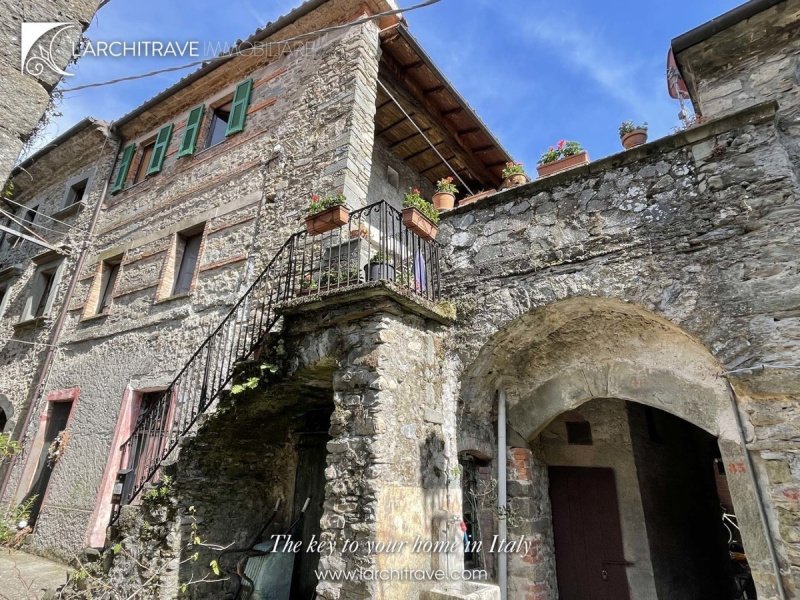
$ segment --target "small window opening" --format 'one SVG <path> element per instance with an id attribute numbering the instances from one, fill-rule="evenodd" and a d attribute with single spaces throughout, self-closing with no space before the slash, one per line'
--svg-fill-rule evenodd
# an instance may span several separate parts
<path id="1" fill-rule="evenodd" d="M 39 317 L 44 315 L 47 307 L 48 302 L 53 291 L 53 286 L 55 279 L 56 273 L 55 269 L 40 272 L 39 277 L 40 279 L 39 284 L 41 287 L 41 292 L 36 300 L 35 306 L 34 317 Z"/>
<path id="2" fill-rule="evenodd" d="M 25 232 L 23 227 L 29 228 L 33 225 L 39 206 L 36 205 L 25 210 L 25 211 L 21 217 L 22 225 L 18 225 L 13 228 L 20 232 Z M 22 238 L 18 236 L 13 236 L 11 243 L 11 247 L 16 247 L 22 242 Z"/>
<path id="3" fill-rule="evenodd" d="M 223 141 L 226 137 L 227 128 L 231 113 L 231 102 L 230 102 L 213 110 L 209 132 L 206 147 L 212 147 Z"/>
<path id="4" fill-rule="evenodd" d="M 588 421 L 570 421 L 566 422 L 567 438 L 568 444 L 575 445 L 593 445 L 591 426 Z"/>
<path id="5" fill-rule="evenodd" d="M 399 173 L 393 167 L 389 166 L 387 168 L 387 178 L 389 185 L 396 189 L 400 189 Z"/>
<path id="6" fill-rule="evenodd" d="M 148 166 L 152 158 L 155 145 L 155 140 L 143 146 L 140 162 L 139 162 L 134 179 L 134 183 L 137 183 L 145 178 Z"/>
<path id="7" fill-rule="evenodd" d="M 67 195 L 67 199 L 64 207 L 68 207 L 82 201 L 85 195 L 88 183 L 88 179 L 85 179 L 71 186 Z"/>
<path id="8" fill-rule="evenodd" d="M 101 286 L 99 300 L 97 310 L 98 314 L 106 313 L 110 309 L 122 259 L 113 259 L 115 260 L 104 261 L 101 273 Z"/>
<path id="9" fill-rule="evenodd" d="M 175 262 L 177 268 L 173 286 L 172 295 L 186 294 L 190 291 L 198 262 L 203 233 L 201 232 L 188 235 L 184 234 L 178 234 Z"/>

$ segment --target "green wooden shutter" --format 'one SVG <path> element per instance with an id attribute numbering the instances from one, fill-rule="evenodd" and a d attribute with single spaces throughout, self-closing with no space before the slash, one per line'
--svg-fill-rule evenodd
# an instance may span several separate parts
<path id="1" fill-rule="evenodd" d="M 165 159 L 173 128 L 172 123 L 161 128 L 158 133 L 149 165 L 146 172 L 146 175 L 157 173 L 161 170 Z"/>
<path id="2" fill-rule="evenodd" d="M 199 134 L 201 124 L 205 109 L 205 105 L 201 104 L 191 110 L 187 118 L 187 122 L 178 155 L 179 157 L 191 155 L 195 152 L 197 139 Z"/>
<path id="3" fill-rule="evenodd" d="M 112 188 L 112 193 L 120 191 L 124 188 L 127 177 L 136 148 L 136 144 L 130 144 L 124 149 L 117 174 L 114 184 Z"/>
<path id="4" fill-rule="evenodd" d="M 237 85 L 233 100 L 229 119 L 226 131 L 226 136 L 242 131 L 244 127 L 253 84 L 252 78 L 242 82 Z"/>

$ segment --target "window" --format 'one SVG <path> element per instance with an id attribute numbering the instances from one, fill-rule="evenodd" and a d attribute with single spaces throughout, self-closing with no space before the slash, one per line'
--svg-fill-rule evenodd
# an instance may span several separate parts
<path id="1" fill-rule="evenodd" d="M 114 291 L 118 277 L 121 264 L 121 256 L 120 258 L 105 261 L 101 264 L 100 281 L 100 287 L 98 301 L 96 311 L 97 314 L 103 314 L 109 311 L 111 305 Z"/>
<path id="2" fill-rule="evenodd" d="M 20 220 L 22 224 L 16 224 L 13 228 L 17 231 L 25 233 L 25 228 L 30 228 L 34 222 L 39 206 L 35 204 L 34 206 L 24 209 L 20 213 L 18 220 Z M 13 235 L 10 244 L 12 248 L 16 247 L 23 241 L 21 237 Z"/>
<path id="3" fill-rule="evenodd" d="M 137 183 L 145 178 L 148 170 L 148 166 L 152 160 L 155 147 L 155 141 L 152 141 L 143 146 L 139 163 L 135 174 L 133 183 Z"/>
<path id="4" fill-rule="evenodd" d="M 576 445 L 593 445 L 591 426 L 588 421 L 568 421 L 566 423 L 567 439 L 569 444 Z"/>
<path id="5" fill-rule="evenodd" d="M 53 291 L 53 286 L 55 279 L 55 270 L 47 270 L 39 273 L 40 285 L 41 290 L 36 299 L 35 306 L 34 317 L 39 317 L 44 315 L 46 311 L 48 302 Z"/>
<path id="6" fill-rule="evenodd" d="M 247 79 L 237 85 L 231 100 L 213 110 L 206 146 L 211 147 L 223 141 L 226 137 L 244 130 L 253 84 L 253 79 Z"/>
<path id="7" fill-rule="evenodd" d="M 7 283 L 0 283 L 0 317 L 2 317 L 6 309 L 6 303 L 10 294 L 11 285 Z"/>
<path id="8" fill-rule="evenodd" d="M 200 232 L 189 236 L 181 234 L 178 235 L 175 259 L 175 263 L 177 267 L 172 293 L 173 296 L 187 293 L 190 291 L 198 262 L 203 234 L 201 230 Z"/>
<path id="9" fill-rule="evenodd" d="M 146 175 L 151 175 L 160 172 L 164 163 L 171 138 L 173 127 L 172 123 L 162 127 L 158 133 L 152 149 L 150 159 L 147 165 Z"/>
<path id="10" fill-rule="evenodd" d="M 201 104 L 191 110 L 188 116 L 183 138 L 179 150 L 178 157 L 191 155 L 195 152 L 197 140 L 206 106 Z"/>
<path id="11" fill-rule="evenodd" d="M 399 175 L 398 171 L 391 167 L 392 166 L 387 166 L 387 180 L 390 186 L 396 189 L 400 189 Z"/>
<path id="12" fill-rule="evenodd" d="M 88 182 L 88 177 L 72 185 L 68 190 L 65 204 L 65 208 L 73 205 L 82 201 L 86 193 Z"/>
<path id="13" fill-rule="evenodd" d="M 231 102 L 228 103 L 218 108 L 214 109 L 211 119 L 211 123 L 206 147 L 212 147 L 219 143 L 225 139 L 229 120 L 230 120 Z"/>
<path id="14" fill-rule="evenodd" d="M 27 299 L 22 318 L 23 322 L 47 315 L 51 310 L 63 268 L 63 260 L 53 260 L 38 267 L 32 279 L 31 286 L 31 292 Z M 48 252 L 37 260 L 41 261 L 43 257 L 48 259 L 53 253 Z"/>
<path id="15" fill-rule="evenodd" d="M 124 189 L 127 178 L 131 165 L 136 148 L 136 144 L 130 144 L 124 148 L 119 167 L 112 190 L 112 193 L 116 193 Z"/>

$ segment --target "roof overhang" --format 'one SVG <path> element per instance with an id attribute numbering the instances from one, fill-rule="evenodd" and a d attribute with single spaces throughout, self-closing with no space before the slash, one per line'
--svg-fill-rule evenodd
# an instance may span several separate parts
<path id="1" fill-rule="evenodd" d="M 403 23 L 382 33 L 381 80 L 418 125 L 436 148 L 475 192 L 497 186 L 502 179 L 501 173 L 506 163 L 513 159 L 475 112 L 436 66 Z M 451 175 L 451 171 L 434 150 L 384 90 L 379 86 L 378 92 L 376 122 L 376 136 L 386 141 L 393 152 L 432 182 Z"/>

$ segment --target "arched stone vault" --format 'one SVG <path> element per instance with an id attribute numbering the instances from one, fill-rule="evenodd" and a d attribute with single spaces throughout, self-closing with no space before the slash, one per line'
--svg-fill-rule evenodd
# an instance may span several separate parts
<path id="1" fill-rule="evenodd" d="M 496 389 L 504 389 L 507 394 L 509 445 L 524 447 L 557 417 L 594 399 L 613 398 L 653 406 L 690 422 L 718 438 L 723 458 L 727 465 L 744 465 L 744 453 L 728 386 L 721 374 L 724 369 L 704 345 L 673 323 L 637 305 L 612 298 L 574 297 L 552 303 L 522 315 L 508 323 L 488 340 L 464 375 L 461 394 L 460 451 L 471 450 L 475 440 L 492 440 Z M 773 597 L 768 591 L 774 587 L 771 564 L 752 479 L 748 475 L 730 477 L 731 489 L 755 574 L 764 598 Z"/>

